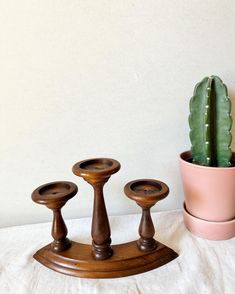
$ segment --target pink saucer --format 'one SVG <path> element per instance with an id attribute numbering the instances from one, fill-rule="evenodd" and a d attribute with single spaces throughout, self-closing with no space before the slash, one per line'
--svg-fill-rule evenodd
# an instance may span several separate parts
<path id="1" fill-rule="evenodd" d="M 224 240 L 229 239 L 233 237 L 235 237 L 235 219 L 233 219 L 229 221 L 223 222 L 219 222 L 207 221 L 196 217 L 190 214 L 187 210 L 184 202 L 183 209 L 183 213 L 184 221 L 185 225 L 189 231 L 199 237 L 211 240 Z"/>

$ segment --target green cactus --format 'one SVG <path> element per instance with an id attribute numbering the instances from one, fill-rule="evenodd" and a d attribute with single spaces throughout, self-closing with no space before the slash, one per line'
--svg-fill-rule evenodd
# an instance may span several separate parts
<path id="1" fill-rule="evenodd" d="M 190 115 L 189 117 L 191 148 L 193 159 L 193 163 L 208 166 L 219 166 L 226 167 L 231 165 L 232 152 L 230 147 L 232 139 L 232 136 L 230 131 L 232 126 L 231 107 L 231 102 L 227 92 L 227 87 L 218 76 L 212 76 L 210 77 L 206 77 L 196 85 L 193 96 L 190 101 Z"/>

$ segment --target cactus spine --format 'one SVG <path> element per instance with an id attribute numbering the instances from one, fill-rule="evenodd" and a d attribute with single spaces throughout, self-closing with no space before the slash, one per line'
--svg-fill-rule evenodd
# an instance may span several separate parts
<path id="1" fill-rule="evenodd" d="M 226 167 L 231 165 L 230 161 L 232 156 L 232 152 L 230 147 L 232 139 L 231 130 L 232 123 L 231 112 L 231 102 L 227 92 L 227 87 L 218 76 L 212 76 L 210 77 L 206 77 L 196 85 L 193 96 L 190 101 L 190 115 L 189 117 L 191 148 L 193 158 L 193 162 L 200 165 L 211 166 L 217 166 Z"/>

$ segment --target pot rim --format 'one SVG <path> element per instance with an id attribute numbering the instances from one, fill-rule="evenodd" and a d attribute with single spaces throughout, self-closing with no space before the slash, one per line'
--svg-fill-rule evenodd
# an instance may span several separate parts
<path id="1" fill-rule="evenodd" d="M 180 162 L 181 162 L 189 166 L 194 166 L 192 167 L 200 169 L 215 170 L 221 171 L 219 170 L 234 170 L 235 168 L 235 166 L 225 167 L 215 167 L 205 166 L 193 163 L 188 161 L 191 157 L 192 159 L 192 154 L 190 150 L 188 150 L 183 152 L 179 154 L 180 158 Z M 235 152 L 232 152 L 232 157 L 235 161 Z"/>

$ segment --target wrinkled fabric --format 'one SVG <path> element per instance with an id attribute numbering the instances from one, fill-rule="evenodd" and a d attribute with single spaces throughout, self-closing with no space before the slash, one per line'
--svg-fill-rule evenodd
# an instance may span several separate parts
<path id="1" fill-rule="evenodd" d="M 152 216 L 156 231 L 155 238 L 173 249 L 179 254 L 178 258 L 159 268 L 142 274 L 116 279 L 85 279 L 72 277 L 57 273 L 43 266 L 32 258 L 33 254 L 40 248 L 51 242 L 51 223 L 47 223 L 12 227 L 0 229 L 0 294 L 71 294 L 75 293 L 90 294 L 112 294 L 116 293 L 125 294 L 143 293 L 175 294 L 192 294 L 196 293 L 203 294 L 235 294 L 235 238 L 224 241 L 209 241 L 193 236 L 183 225 L 182 211 L 152 212 Z M 127 242 L 138 239 L 138 228 L 140 220 L 140 214 L 110 217 L 110 224 L 112 232 L 112 244 Z M 66 221 L 68 229 L 68 237 L 76 242 L 91 243 L 90 230 L 91 222 L 90 218 L 79 219 Z"/>

